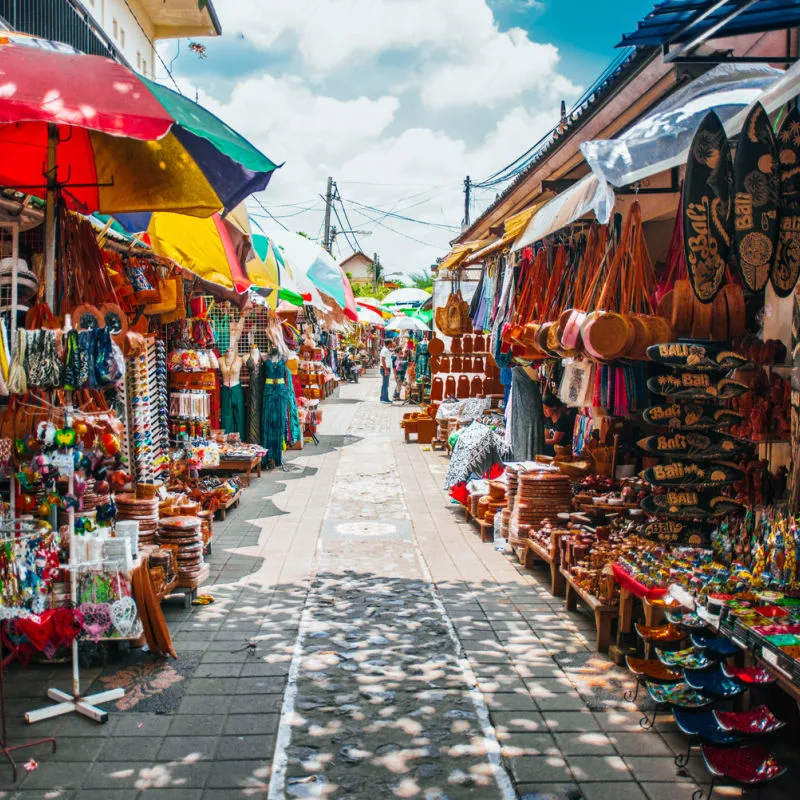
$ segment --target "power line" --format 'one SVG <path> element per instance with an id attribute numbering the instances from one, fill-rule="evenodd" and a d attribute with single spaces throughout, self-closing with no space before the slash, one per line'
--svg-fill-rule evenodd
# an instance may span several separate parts
<path id="1" fill-rule="evenodd" d="M 276 217 L 272 214 L 269 210 L 255 195 L 251 195 L 252 198 L 263 211 L 271 218 L 281 226 L 284 230 L 289 231 L 289 228 L 285 225 Z"/>
<path id="2" fill-rule="evenodd" d="M 508 182 L 523 172 L 547 144 L 552 140 L 558 129 L 559 124 L 552 128 L 526 151 L 516 159 L 481 181 L 471 184 L 476 188 L 492 188 Z M 608 79 L 628 61 L 634 51 L 634 48 L 626 48 L 616 57 L 612 61 L 603 72 L 572 106 L 567 116 L 572 115 L 591 98 Z"/>
<path id="3" fill-rule="evenodd" d="M 340 227 L 340 232 L 344 235 L 348 244 L 354 252 L 361 248 L 357 248 L 351 239 L 351 231 L 347 229 L 340 216 L 338 210 L 335 205 L 332 204 L 332 210 Z"/>
<path id="4" fill-rule="evenodd" d="M 353 226 L 349 219 L 346 207 L 342 196 L 337 185 L 336 188 L 338 199 L 342 209 L 348 228 L 352 233 L 356 246 L 355 252 L 362 250 Z"/>
<path id="5" fill-rule="evenodd" d="M 366 204 L 355 201 L 350 201 L 353 205 L 375 213 L 382 214 L 386 217 L 392 217 L 404 221 L 427 226 L 435 228 L 456 231 L 460 229 L 459 226 L 451 225 L 443 223 L 437 223 L 425 220 L 418 219 L 406 216 L 392 211 L 388 211 Z"/>
<path id="6" fill-rule="evenodd" d="M 384 228 L 397 235 L 439 251 L 442 251 L 442 245 L 435 245 L 412 236 L 397 230 L 384 223 L 380 220 L 369 216 L 363 211 L 356 209 L 355 213 L 357 213 L 361 216 L 374 224 Z"/>
<path id="7" fill-rule="evenodd" d="M 150 38 L 148 34 L 141 24 L 136 14 L 129 4 L 128 0 L 124 0 L 126 7 L 144 36 L 151 46 L 153 52 L 165 70 L 179 94 L 183 95 L 183 94 L 169 67 L 159 53 L 154 43 Z"/>

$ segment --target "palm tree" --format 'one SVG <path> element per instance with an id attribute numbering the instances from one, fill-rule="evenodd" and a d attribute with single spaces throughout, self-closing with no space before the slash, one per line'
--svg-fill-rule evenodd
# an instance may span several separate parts
<path id="1" fill-rule="evenodd" d="M 431 272 L 428 268 L 421 271 L 409 274 L 409 278 L 413 287 L 431 292 L 433 285 L 433 277 Z"/>

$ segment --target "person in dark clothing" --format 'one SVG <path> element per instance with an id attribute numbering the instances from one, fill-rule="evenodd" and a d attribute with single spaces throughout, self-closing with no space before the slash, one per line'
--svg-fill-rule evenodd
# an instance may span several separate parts
<path id="1" fill-rule="evenodd" d="M 542 398 L 543 411 L 545 418 L 550 421 L 550 426 L 545 429 L 545 450 L 547 455 L 555 455 L 554 446 L 571 447 L 576 411 L 567 407 L 554 394 L 548 393 Z"/>

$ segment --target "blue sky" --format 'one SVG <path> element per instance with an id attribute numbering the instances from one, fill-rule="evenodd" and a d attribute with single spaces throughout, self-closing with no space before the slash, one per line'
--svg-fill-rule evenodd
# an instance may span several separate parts
<path id="1" fill-rule="evenodd" d="M 276 0 L 255 4 L 250 0 L 214 0 L 224 31 L 221 38 L 206 40 L 207 57 L 201 60 L 184 45 L 171 66 L 180 83 L 277 161 L 286 161 L 261 200 L 278 222 L 268 218 L 260 207 L 251 203 L 252 217 L 267 228 L 279 224 L 314 235 L 321 233 L 322 205 L 319 195 L 329 174 L 337 180 L 355 228 L 372 233 L 351 244 L 380 254 L 389 271 L 415 272 L 445 253 L 463 214 L 462 183 L 466 174 L 479 179 L 513 160 L 556 123 L 562 98 L 569 107 L 618 53 L 614 46 L 652 7 L 650 0 L 595 1 L 583 0 Z M 477 194 L 475 212 L 492 199 L 489 193 Z M 385 215 L 387 210 L 422 221 L 410 223 Z M 347 256 L 352 249 L 342 237 L 337 255 Z M 368 212 L 363 205 L 381 209 L 383 213 Z M 163 54 L 170 63 L 174 50 Z"/>

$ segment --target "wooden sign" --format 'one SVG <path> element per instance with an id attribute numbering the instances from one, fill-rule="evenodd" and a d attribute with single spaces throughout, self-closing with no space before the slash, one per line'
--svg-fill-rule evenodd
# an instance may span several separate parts
<path id="1" fill-rule="evenodd" d="M 680 544 L 692 546 L 704 546 L 708 538 L 707 534 L 699 527 L 695 525 L 689 526 L 677 519 L 658 519 L 645 524 L 641 530 L 641 535 L 645 538 L 665 544 Z"/>
<path id="2" fill-rule="evenodd" d="M 762 291 L 769 278 L 775 254 L 778 231 L 778 199 L 779 177 L 777 146 L 768 115 L 760 103 L 756 103 L 745 120 L 739 140 L 733 169 L 734 191 L 734 240 L 740 274 L 746 287 L 753 291 Z"/>
<path id="3" fill-rule="evenodd" d="M 692 141 L 687 164 L 683 198 L 684 247 L 689 276 L 694 292 L 701 302 L 710 303 L 721 288 L 726 274 L 726 262 L 731 245 L 733 172 L 729 144 L 720 120 L 713 111 L 709 111 L 701 123 Z"/>
<path id="4" fill-rule="evenodd" d="M 780 297 L 787 297 L 793 290 L 800 275 L 800 110 L 794 108 L 786 117 L 779 132 L 777 142 L 779 169 L 779 217 L 777 251 L 770 276 L 773 287 Z"/>
<path id="5" fill-rule="evenodd" d="M 745 357 L 732 351 L 709 347 L 694 343 L 675 342 L 650 346 L 647 350 L 647 355 L 650 360 L 669 366 L 694 371 L 727 371 L 745 366 L 749 363 Z"/>
<path id="6" fill-rule="evenodd" d="M 671 433 L 664 435 L 649 436 L 639 440 L 638 446 L 647 452 L 664 457 L 697 460 L 729 459 L 748 452 L 753 448 L 751 443 L 718 432 L 698 433 Z"/>
<path id="7" fill-rule="evenodd" d="M 721 487 L 742 480 L 745 473 L 734 465 L 719 462 L 699 463 L 675 461 L 671 463 L 659 465 L 644 470 L 641 474 L 642 478 L 655 486 L 674 488 L 685 487 L 699 488 Z"/>
<path id="8" fill-rule="evenodd" d="M 641 507 L 648 513 L 686 519 L 713 517 L 743 512 L 745 507 L 731 498 L 709 491 L 702 492 L 691 490 L 673 490 L 660 495 L 650 495 L 644 498 Z"/>
<path id="9" fill-rule="evenodd" d="M 727 428 L 742 421 L 744 415 L 728 409 L 708 407 L 695 403 L 676 403 L 648 407 L 643 412 L 643 419 L 650 424 L 666 427 L 675 430 L 699 430 Z"/>
<path id="10" fill-rule="evenodd" d="M 654 376 L 648 379 L 647 386 L 652 392 L 678 399 L 705 400 L 719 400 L 737 397 L 748 391 L 749 387 L 744 384 L 726 378 L 716 381 L 707 373 L 682 372 L 671 375 Z"/>

